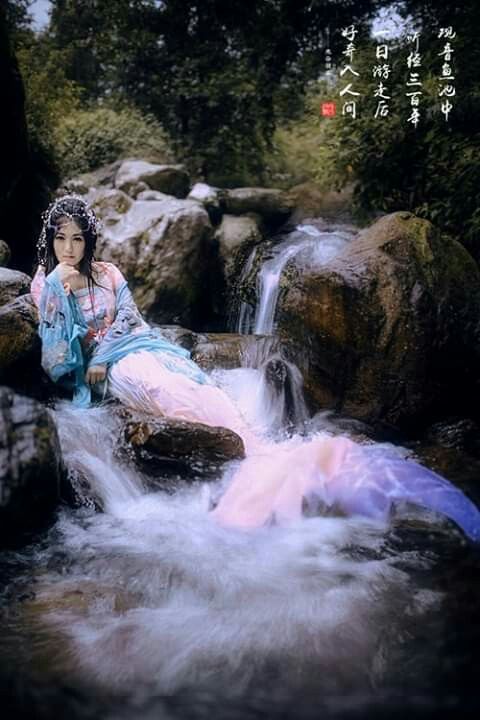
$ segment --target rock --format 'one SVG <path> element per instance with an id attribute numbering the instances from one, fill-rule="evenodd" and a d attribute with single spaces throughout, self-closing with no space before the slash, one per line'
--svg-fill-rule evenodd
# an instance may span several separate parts
<path id="1" fill-rule="evenodd" d="M 367 422 L 382 421 L 397 426 L 442 408 L 453 407 L 468 399 L 477 370 L 479 357 L 480 273 L 474 261 L 460 244 L 440 234 L 428 221 L 420 219 L 407 212 L 397 212 L 382 218 L 365 230 L 324 268 L 307 273 L 298 271 L 280 297 L 277 314 L 279 331 L 293 360 L 298 363 L 304 374 L 306 389 L 315 408 L 331 408 Z"/>
<path id="2" fill-rule="evenodd" d="M 30 292 L 31 278 L 25 273 L 15 270 L 0 267 L 0 306 L 7 304 L 19 296 Z"/>
<path id="3" fill-rule="evenodd" d="M 11 252 L 8 244 L 4 241 L 0 239 L 0 266 L 7 266 L 9 262 L 11 256 Z"/>
<path id="4" fill-rule="evenodd" d="M 130 188 L 130 193 L 129 193 L 132 198 L 137 199 L 137 198 L 141 193 L 150 191 L 149 190 L 148 184 L 143 181 L 140 181 Z"/>
<path id="5" fill-rule="evenodd" d="M 48 401 L 53 396 L 62 395 L 62 391 L 57 384 L 53 383 L 41 367 L 41 341 L 38 335 L 38 311 L 30 292 L 5 305 L 0 307 L 0 378 L 2 383 L 9 386 L 16 392 L 44 402 Z M 71 393 L 63 391 L 64 397 L 70 397 Z"/>
<path id="6" fill-rule="evenodd" d="M 222 195 L 222 191 L 218 188 L 216 188 L 205 183 L 196 183 L 191 190 L 187 198 L 188 199 L 200 202 L 206 206 L 212 206 L 220 209 Z"/>
<path id="7" fill-rule="evenodd" d="M 218 224 L 222 216 L 223 208 L 223 199 L 226 191 L 211 186 L 205 183 L 196 183 L 186 198 L 200 203 L 204 206 L 208 213 L 211 221 L 214 225 Z"/>
<path id="8" fill-rule="evenodd" d="M 237 367 L 248 367 L 259 368 L 271 354 L 277 352 L 279 347 L 278 339 L 270 336 L 252 335 L 244 335 L 229 333 L 205 333 L 197 336 L 192 353 L 192 357 L 203 369 L 208 370 L 218 367 L 229 369 Z"/>
<path id="9" fill-rule="evenodd" d="M 259 215 L 252 213 L 244 216 L 224 215 L 222 221 L 215 234 L 219 247 L 219 253 L 222 265 L 222 282 L 218 290 L 223 289 L 228 318 L 228 325 L 232 328 L 239 311 L 239 302 L 247 300 L 242 292 L 242 287 L 246 275 L 251 275 L 250 259 L 253 251 L 260 247 L 264 248 L 266 244 L 263 240 L 263 222 Z M 255 303 L 255 280 L 253 286 L 253 307 Z"/>
<path id="10" fill-rule="evenodd" d="M 217 248 L 212 236 L 213 232 L 205 209 L 196 202 L 171 198 L 163 200 L 134 201 L 125 213 L 113 215 L 116 222 L 112 222 L 112 211 L 109 205 L 106 210 L 102 206 L 105 190 L 97 203 L 96 194 L 92 193 L 91 200 L 101 219 L 106 215 L 104 231 L 99 241 L 98 256 L 105 260 L 117 264 L 126 276 L 140 310 L 153 322 L 180 324 L 201 329 L 212 316 L 212 298 L 215 291 L 216 278 L 221 276 L 218 268 Z"/>
<path id="11" fill-rule="evenodd" d="M 133 201 L 127 194 L 119 190 L 104 188 L 98 189 L 94 188 L 89 190 L 87 200 L 95 212 L 101 219 L 104 227 L 117 225 L 124 215 L 131 208 Z"/>
<path id="12" fill-rule="evenodd" d="M 289 426 L 297 426 L 306 424 L 309 417 L 303 395 L 303 379 L 297 367 L 283 358 L 281 353 L 277 352 L 266 360 L 261 368 L 264 375 L 265 385 L 271 399 L 267 406 L 276 408 L 276 424 L 279 429 Z"/>
<path id="13" fill-rule="evenodd" d="M 470 418 L 455 419 L 443 420 L 436 423 L 430 427 L 425 435 L 425 442 L 431 443 L 435 443 L 445 448 L 454 448 L 462 452 L 468 453 L 480 459 L 480 428 L 478 424 Z"/>
<path id="14" fill-rule="evenodd" d="M 233 280 L 238 275 L 239 267 L 243 267 L 250 252 L 253 246 L 263 241 L 263 236 L 260 227 L 261 220 L 259 216 L 251 215 L 240 216 L 228 215 L 224 215 L 220 224 L 215 233 L 215 238 L 218 240 L 220 256 L 223 260 L 225 277 L 227 285 L 231 285 Z"/>
<path id="15" fill-rule="evenodd" d="M 276 227 L 286 221 L 292 212 L 294 205 L 283 190 L 264 188 L 247 187 L 226 190 L 224 196 L 224 203 L 226 213 L 234 215 L 243 215 L 247 213 L 255 213 L 261 216 L 262 218 L 269 227 Z"/>
<path id="16" fill-rule="evenodd" d="M 65 181 L 59 186 L 55 192 L 55 198 L 59 198 L 66 194 L 70 194 L 85 195 L 89 192 L 90 186 L 85 183 L 83 179 L 77 178 L 73 178 Z"/>
<path id="17" fill-rule="evenodd" d="M 190 351 L 192 350 L 198 341 L 198 338 L 204 336 L 199 336 L 190 330 L 179 325 L 155 325 L 162 333 L 167 340 L 180 346 Z"/>
<path id="18" fill-rule="evenodd" d="M 0 307 L 0 373 L 2 377 L 7 369 L 17 364 L 38 349 L 40 341 L 37 334 L 38 318 L 38 313 L 30 294 L 26 294 Z"/>
<path id="19" fill-rule="evenodd" d="M 115 410 L 124 423 L 124 440 L 130 450 L 129 454 L 140 468 L 150 476 L 162 478 L 173 473 L 196 479 L 217 476 L 225 463 L 245 456 L 243 441 L 238 435 L 229 429 L 169 418 L 158 418 L 124 407 L 120 407 Z"/>
<path id="20" fill-rule="evenodd" d="M 158 200 L 162 201 L 174 199 L 174 196 L 170 195 L 154 190 L 145 190 L 141 192 L 136 196 L 136 200 Z"/>
<path id="21" fill-rule="evenodd" d="M 285 194 L 295 209 L 290 221 L 296 224 L 308 218 L 318 218 L 333 219 L 337 222 L 353 223 L 352 209 L 354 186 L 353 182 L 348 184 L 338 192 L 334 190 L 324 191 L 320 189 L 313 182 L 306 182 L 291 188 Z"/>
<path id="22" fill-rule="evenodd" d="M 51 519 L 59 499 L 61 482 L 64 473 L 56 427 L 48 411 L 35 400 L 17 395 L 10 388 L 0 387 L 0 542 L 3 547 L 15 546 L 28 539 L 28 535 L 45 527 Z"/>
<path id="23" fill-rule="evenodd" d="M 115 187 L 129 194 L 136 188 L 138 192 L 138 183 L 143 182 L 148 188 L 162 192 L 180 198 L 185 198 L 188 193 L 190 185 L 189 177 L 183 165 L 162 165 L 151 163 L 141 160 L 134 160 L 133 159 L 123 161 L 115 177 Z"/>
<path id="24" fill-rule="evenodd" d="M 109 164 L 105 165 L 91 172 L 81 174 L 75 178 L 67 180 L 62 183 L 62 188 L 67 191 L 77 192 L 83 194 L 93 187 L 104 186 L 108 188 L 114 188 L 115 184 L 115 178 L 122 163 L 121 159 Z"/>

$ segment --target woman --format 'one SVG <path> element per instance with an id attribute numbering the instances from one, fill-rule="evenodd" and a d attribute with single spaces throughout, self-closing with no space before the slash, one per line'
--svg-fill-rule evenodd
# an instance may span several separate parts
<path id="1" fill-rule="evenodd" d="M 91 391 L 111 394 L 126 404 L 151 412 L 217 425 L 228 423 L 243 431 L 249 440 L 254 442 L 255 438 L 229 399 L 189 357 L 188 351 L 167 341 L 158 330 L 150 328 L 138 311 L 125 279 L 119 269 L 112 263 L 96 261 L 94 257 L 98 228 L 97 218 L 81 197 L 67 195 L 52 203 L 44 215 L 44 223 L 38 246 L 38 266 L 30 290 L 40 313 L 39 333 L 42 340 L 42 367 L 53 380 L 73 390 L 73 404 L 87 408 L 91 401 Z"/>
<path id="2" fill-rule="evenodd" d="M 158 330 L 150 328 L 138 311 L 125 279 L 115 264 L 94 260 L 99 221 L 81 197 L 67 195 L 53 202 L 44 215 L 44 224 L 37 248 L 39 264 L 30 289 L 40 313 L 39 333 L 42 340 L 42 366 L 52 379 L 73 389 L 73 403 L 84 408 L 91 403 L 91 390 L 108 392 L 125 404 L 148 412 L 231 428 L 244 440 L 247 457 L 240 465 L 230 485 L 212 514 L 219 522 L 245 528 L 256 527 L 272 521 L 289 522 L 300 518 L 305 500 L 312 499 L 328 507 L 337 506 L 343 512 L 386 518 L 394 501 L 406 500 L 440 512 L 455 520 L 472 539 L 480 539 L 480 514 L 472 503 L 446 480 L 416 463 L 404 460 L 378 446 L 363 447 L 344 437 L 317 436 L 309 441 L 301 439 L 272 444 L 256 437 L 228 396 L 191 360 L 187 351 L 167 341 Z"/>

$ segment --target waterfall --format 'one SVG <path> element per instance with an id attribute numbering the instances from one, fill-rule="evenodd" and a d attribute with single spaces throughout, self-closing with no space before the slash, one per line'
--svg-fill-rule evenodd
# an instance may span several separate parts
<path id="1" fill-rule="evenodd" d="M 244 301 L 241 301 L 237 326 L 237 332 L 243 334 L 248 334 L 251 330 L 253 324 L 254 310 L 250 304 Z M 239 285 L 241 286 L 243 281 L 247 278 L 252 269 L 257 251 L 257 247 L 254 247 L 250 254 L 240 275 Z"/>
<path id="2" fill-rule="evenodd" d="M 114 513 L 116 507 L 126 502 L 138 499 L 144 493 L 140 476 L 132 474 L 116 457 L 121 429 L 120 423 L 108 405 L 87 409 L 78 408 L 67 402 L 57 403 L 58 410 L 54 414 L 64 459 L 68 469 L 69 478 L 80 501 L 88 505 L 95 504 Z"/>
<path id="3" fill-rule="evenodd" d="M 274 321 L 281 275 L 288 261 L 300 255 L 304 264 L 311 267 L 323 265 L 342 250 L 352 237 L 352 232 L 343 230 L 333 230 L 329 232 L 320 231 L 312 225 L 299 225 L 287 238 L 273 249 L 273 257 L 263 263 L 257 278 L 257 294 L 258 298 L 256 307 L 253 333 L 258 334 L 272 334 L 274 327 Z"/>
<path id="4" fill-rule="evenodd" d="M 236 328 L 238 333 L 268 336 L 258 340 L 258 344 L 249 344 L 241 363 L 245 368 L 258 368 L 261 374 L 256 378 L 257 390 L 256 411 L 247 410 L 252 418 L 262 416 L 260 426 L 273 430 L 290 425 L 300 429 L 309 417 L 303 393 L 303 380 L 299 369 L 284 357 L 273 336 L 275 329 L 274 321 L 282 273 L 288 262 L 295 258 L 301 267 L 318 267 L 324 265 L 344 248 L 355 235 L 351 227 L 339 225 L 322 231 L 310 224 L 301 224 L 288 234 L 283 241 L 273 247 L 258 272 L 256 284 L 257 290 L 257 302 L 255 307 L 244 301 L 240 303 Z M 256 246 L 250 254 L 240 276 L 239 286 L 246 281 L 252 270 L 258 250 Z M 275 383 L 275 373 L 270 372 L 274 363 L 284 381 Z M 253 382 L 252 373 L 247 373 L 248 382 Z M 241 372 L 236 372 L 235 382 L 239 382 L 238 376 Z"/>

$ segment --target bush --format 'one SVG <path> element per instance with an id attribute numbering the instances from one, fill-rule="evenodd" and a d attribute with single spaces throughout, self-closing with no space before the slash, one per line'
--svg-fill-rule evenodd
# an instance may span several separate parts
<path id="1" fill-rule="evenodd" d="M 455 98 L 455 108 L 448 123 L 440 113 L 437 92 L 438 83 L 432 72 L 423 72 L 422 118 L 416 129 L 406 120 L 410 111 L 407 99 L 403 96 L 405 77 L 403 59 L 406 54 L 405 48 L 400 46 L 395 49 L 392 79 L 387 83 L 392 95 L 390 116 L 374 119 L 376 101 L 373 97 L 371 74 L 373 49 L 367 45 L 358 51 L 356 67 L 362 77 L 354 83 L 364 100 L 356 119 L 342 117 L 322 118 L 320 114 L 321 101 L 336 100 L 339 109 L 339 84 L 331 89 L 323 82 L 312 85 L 303 116 L 287 126 L 279 128 L 275 134 L 276 154 L 267 160 L 272 180 L 278 177 L 285 185 L 314 180 L 320 190 L 338 189 L 355 180 L 354 209 L 358 217 L 373 218 L 380 212 L 408 210 L 431 221 L 464 244 L 480 262 L 480 211 L 478 207 L 478 189 L 480 182 L 480 132 L 472 119 L 480 106 L 480 94 L 477 88 L 466 88 Z"/>
<path id="2" fill-rule="evenodd" d="M 343 184 L 336 168 L 337 144 L 336 138 L 332 136 L 329 120 L 325 121 L 320 114 L 320 106 L 322 98 L 327 96 L 327 86 L 321 82 L 306 96 L 304 113 L 299 119 L 279 126 L 274 133 L 273 143 L 274 151 L 266 159 L 268 182 L 277 186 L 286 188 L 313 180 L 320 191 L 326 191 L 338 188 Z"/>
<path id="3" fill-rule="evenodd" d="M 90 109 L 77 110 L 59 118 L 53 130 L 55 159 L 61 176 L 65 178 L 84 173 L 121 158 L 133 155 L 147 157 L 152 161 L 163 162 L 171 162 L 173 157 L 167 143 L 166 136 L 160 125 L 152 116 L 144 115 L 135 108 L 127 107 L 117 110 L 110 107 L 97 107 Z"/>
<path id="4" fill-rule="evenodd" d="M 67 79 L 64 71 L 65 53 L 51 47 L 45 38 L 36 39 L 32 33 L 25 33 L 17 43 L 16 53 L 25 91 L 25 110 L 29 139 L 34 150 L 53 162 L 54 148 L 54 137 L 53 132 L 59 120 L 66 112 L 71 113 L 80 107 L 80 89 L 75 83 Z"/>

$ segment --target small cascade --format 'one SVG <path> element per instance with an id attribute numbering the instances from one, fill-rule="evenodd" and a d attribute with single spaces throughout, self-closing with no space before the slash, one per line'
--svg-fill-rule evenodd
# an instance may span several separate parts
<path id="1" fill-rule="evenodd" d="M 239 311 L 237 327 L 236 328 L 238 333 L 243 334 L 248 334 L 252 326 L 254 317 L 254 308 L 248 303 L 244 301 L 241 301 Z M 249 256 L 242 271 L 240 278 L 240 286 L 248 276 L 252 269 L 257 251 L 257 247 L 254 247 Z M 235 323 L 231 322 L 231 327 L 235 327 Z"/>
<path id="2" fill-rule="evenodd" d="M 263 382 L 261 401 L 266 413 L 270 416 L 270 428 L 275 429 L 294 428 L 298 431 L 302 429 L 309 418 L 309 414 L 305 402 L 303 391 L 303 380 L 300 372 L 296 365 L 286 360 L 278 353 L 265 362 L 261 369 Z"/>
<path id="3" fill-rule="evenodd" d="M 101 507 L 107 511 L 114 512 L 116 508 L 126 502 L 138 499 L 143 493 L 141 477 L 135 474 L 118 460 L 115 453 L 120 435 L 120 427 L 119 422 L 108 405 L 87 409 L 77 408 L 67 401 L 57 403 L 57 407 L 53 414 L 56 423 L 63 455 L 77 501 L 84 505 Z"/>
<path id="4" fill-rule="evenodd" d="M 333 229 L 329 231 L 321 231 L 312 225 L 299 225 L 280 243 L 273 248 L 270 256 L 263 264 L 257 276 L 257 301 L 253 326 L 253 334 L 272 334 L 274 330 L 274 322 L 280 285 L 281 276 L 288 262 L 294 258 L 300 266 L 311 267 L 316 267 L 324 265 L 342 250 L 353 237 L 353 232 L 348 229 Z M 238 332 L 245 332 L 246 328 L 250 328 L 252 310 L 246 303 L 242 303 L 239 317 Z M 253 263 L 252 255 L 248 262 L 250 268 L 245 271 L 245 278 L 251 270 Z"/>
<path id="5" fill-rule="evenodd" d="M 275 332 L 275 317 L 282 273 L 290 260 L 295 259 L 297 266 L 310 268 L 324 265 L 342 250 L 354 237 L 353 228 L 341 225 L 321 229 L 311 224 L 301 224 L 286 235 L 284 239 L 270 250 L 257 274 L 257 302 L 255 307 L 244 301 L 240 302 L 236 331 L 242 334 L 260 335 L 257 343 L 249 343 L 246 347 L 242 361 L 243 368 L 256 368 L 260 372 L 256 380 L 257 393 L 253 411 L 251 402 L 247 403 L 250 410 L 250 417 L 261 418 L 260 426 L 272 432 L 281 428 L 293 427 L 300 430 L 308 419 L 309 415 L 303 393 L 303 380 L 299 369 L 283 356 Z M 240 279 L 240 285 L 247 280 L 252 270 L 258 250 L 255 246 L 244 266 Z M 249 372 L 249 382 L 253 379 Z"/>

